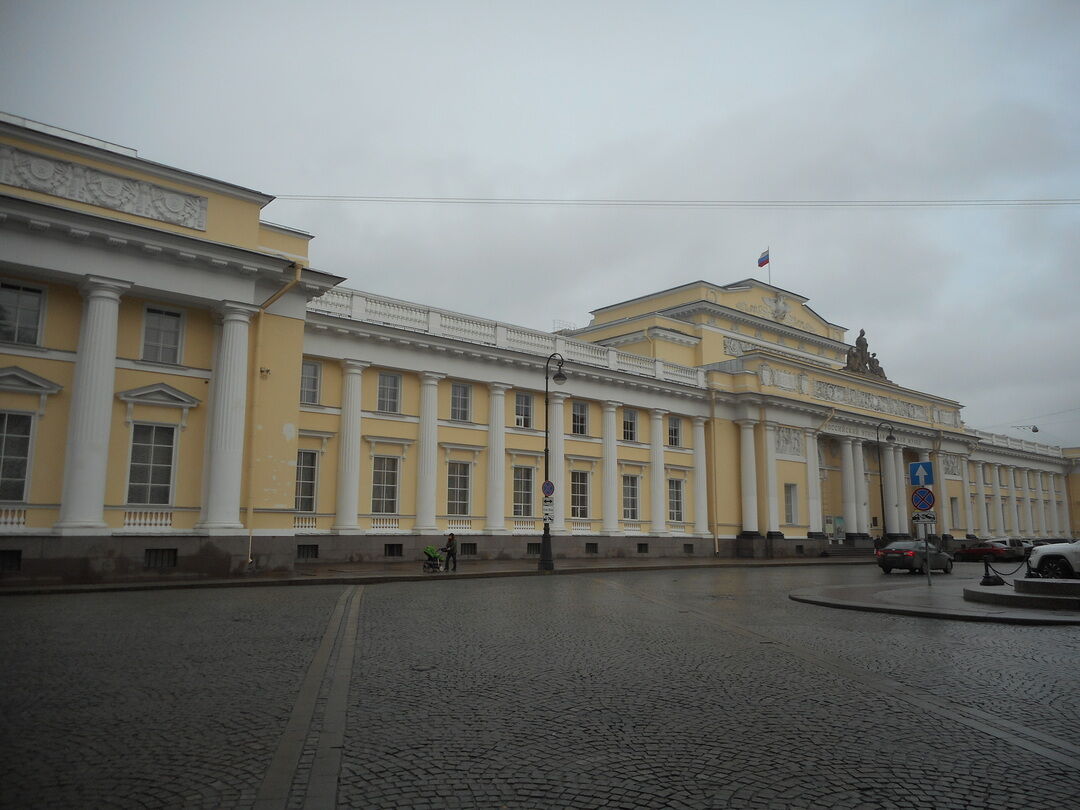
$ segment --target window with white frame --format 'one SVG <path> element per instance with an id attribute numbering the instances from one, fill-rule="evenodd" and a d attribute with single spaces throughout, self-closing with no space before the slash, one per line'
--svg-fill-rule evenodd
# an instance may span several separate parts
<path id="1" fill-rule="evenodd" d="M 533 428 L 533 399 L 532 394 L 525 392 L 516 392 L 515 399 L 515 425 L 519 428 Z"/>
<path id="2" fill-rule="evenodd" d="M 40 332 L 43 297 L 43 290 L 5 281 L 0 283 L 0 341 L 29 345 L 38 345 Z"/>
<path id="3" fill-rule="evenodd" d="M 181 355 L 182 316 L 180 312 L 147 306 L 144 312 L 143 360 L 165 363 L 179 364 Z"/>
<path id="4" fill-rule="evenodd" d="M 401 413 L 401 376 L 397 374 L 382 372 L 379 376 L 377 400 L 377 410 L 386 413 Z"/>
<path id="5" fill-rule="evenodd" d="M 316 508 L 316 492 L 318 453 L 313 450 L 298 450 L 297 455 L 295 493 L 295 502 L 294 509 L 298 512 L 314 512 Z"/>
<path id="6" fill-rule="evenodd" d="M 784 483 L 784 490 L 785 514 L 785 523 L 791 525 L 798 523 L 798 497 L 797 484 L 791 483 Z"/>
<path id="7" fill-rule="evenodd" d="M 29 413 L 0 412 L 0 501 L 21 501 L 25 499 L 32 417 Z"/>
<path id="8" fill-rule="evenodd" d="M 470 421 L 471 405 L 471 398 L 472 386 L 466 383 L 462 383 L 454 382 L 452 386 L 451 396 L 450 419 L 454 421 Z"/>
<path id="9" fill-rule="evenodd" d="M 571 433 L 575 435 L 588 435 L 588 403 L 579 401 L 573 401 L 571 409 Z"/>
<path id="10" fill-rule="evenodd" d="M 637 411 L 630 409 L 623 409 L 623 441 L 637 441 L 637 434 L 638 416 Z"/>
<path id="11" fill-rule="evenodd" d="M 585 471 L 571 471 L 571 518 L 589 518 L 589 473 Z"/>
<path id="12" fill-rule="evenodd" d="M 635 520 L 639 519 L 639 478 L 635 475 L 623 475 L 622 480 L 623 502 L 623 519 L 630 520 Z"/>
<path id="13" fill-rule="evenodd" d="M 318 361 L 304 360 L 302 364 L 300 394 L 300 402 L 304 404 L 319 404 L 320 398 L 321 365 Z"/>
<path id="14" fill-rule="evenodd" d="M 447 511 L 449 515 L 462 516 L 470 514 L 469 505 L 470 462 L 450 461 L 448 465 L 448 484 Z"/>
<path id="15" fill-rule="evenodd" d="M 668 445 L 674 447 L 681 447 L 682 422 L 681 418 L 677 416 L 668 416 Z"/>
<path id="16" fill-rule="evenodd" d="M 950 514 L 953 527 L 959 526 L 959 499 L 956 497 L 950 497 L 949 501 L 950 507 Z"/>
<path id="17" fill-rule="evenodd" d="M 394 514 L 398 513 L 399 458 L 392 456 L 375 456 L 373 460 L 372 513 L 377 514 Z"/>
<path id="18" fill-rule="evenodd" d="M 534 501 L 533 491 L 535 468 L 515 466 L 513 470 L 513 513 L 515 517 L 533 517 Z"/>
<path id="19" fill-rule="evenodd" d="M 679 523 L 683 521 L 684 508 L 683 510 L 684 481 L 680 479 L 668 479 L 668 521 Z"/>
<path id="20" fill-rule="evenodd" d="M 173 462 L 176 428 L 171 426 L 135 423 L 132 429 L 132 434 L 127 503 L 132 504 L 155 505 L 166 505 L 171 503 L 173 472 Z"/>

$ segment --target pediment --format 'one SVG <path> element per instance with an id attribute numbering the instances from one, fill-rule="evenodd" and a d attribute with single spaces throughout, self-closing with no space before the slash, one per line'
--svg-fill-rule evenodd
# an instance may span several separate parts
<path id="1" fill-rule="evenodd" d="M 15 366 L 10 366 L 0 369 L 0 390 L 12 392 L 45 395 L 55 394 L 62 390 L 62 386 L 38 375 Z"/>
<path id="2" fill-rule="evenodd" d="M 126 403 L 183 408 L 184 410 L 198 406 L 202 401 L 164 383 L 155 383 L 149 385 L 117 393 L 117 397 Z"/>

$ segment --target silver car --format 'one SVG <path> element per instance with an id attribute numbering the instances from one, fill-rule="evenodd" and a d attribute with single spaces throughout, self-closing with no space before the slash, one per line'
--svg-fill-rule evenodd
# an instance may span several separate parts
<path id="1" fill-rule="evenodd" d="M 894 569 L 903 569 L 913 573 L 924 573 L 926 569 L 926 555 L 927 545 L 924 541 L 914 540 L 903 540 L 892 542 L 876 551 L 876 561 L 884 574 L 888 574 Z M 945 574 L 951 573 L 953 565 L 953 557 L 930 542 L 929 546 L 929 567 L 933 570 L 940 570 Z"/>

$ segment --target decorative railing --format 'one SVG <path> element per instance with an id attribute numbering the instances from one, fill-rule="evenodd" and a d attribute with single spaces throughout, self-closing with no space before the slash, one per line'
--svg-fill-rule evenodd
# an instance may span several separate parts
<path id="1" fill-rule="evenodd" d="M 21 508 L 0 508 L 0 527 L 21 527 L 26 525 L 26 510 Z"/>
<path id="2" fill-rule="evenodd" d="M 509 349 L 546 357 L 557 350 L 570 362 L 645 376 L 700 388 L 706 387 L 704 370 L 622 352 L 597 344 L 442 310 L 353 290 L 339 288 L 328 291 L 308 304 L 308 310 L 433 335 L 437 335 L 483 345 Z"/>
<path id="3" fill-rule="evenodd" d="M 172 524 L 173 514 L 171 510 L 125 510 L 124 515 L 124 528 L 171 528 Z"/>
<path id="4" fill-rule="evenodd" d="M 571 520 L 570 527 L 571 531 L 575 533 L 586 532 L 592 532 L 592 520 Z"/>
<path id="5" fill-rule="evenodd" d="M 516 518 L 513 521 L 513 531 L 516 533 L 520 532 L 527 533 L 532 533 L 537 531 L 537 520 L 532 518 L 528 519 Z"/>
<path id="6" fill-rule="evenodd" d="M 371 526 L 372 530 L 383 530 L 396 531 L 399 529 L 400 519 L 396 517 L 373 517 L 371 520 Z"/>
<path id="7" fill-rule="evenodd" d="M 317 529 L 317 518 L 313 515 L 294 515 L 294 529 Z"/>
<path id="8" fill-rule="evenodd" d="M 448 519 L 448 529 L 451 531 L 471 531 L 472 527 L 472 519 Z"/>
<path id="9" fill-rule="evenodd" d="M 639 533 L 643 531 L 644 524 L 642 522 L 634 521 L 622 521 L 621 526 L 623 533 Z"/>
<path id="10" fill-rule="evenodd" d="M 1048 445 L 1041 443 L 973 429 L 967 431 L 976 437 L 984 444 L 994 446 L 1062 457 L 1061 447 Z"/>

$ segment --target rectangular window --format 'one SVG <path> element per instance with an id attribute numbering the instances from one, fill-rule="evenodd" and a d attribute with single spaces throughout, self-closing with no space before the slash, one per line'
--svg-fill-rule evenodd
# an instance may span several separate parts
<path id="1" fill-rule="evenodd" d="M 0 412 L 0 501 L 21 501 L 25 499 L 31 427 L 31 415 L 18 413 Z"/>
<path id="2" fill-rule="evenodd" d="M 181 328 L 182 320 L 179 312 L 147 307 L 144 316 L 143 359 L 147 361 L 176 364 L 180 362 Z"/>
<path id="3" fill-rule="evenodd" d="M 674 522 L 683 522 L 683 480 L 679 479 L 668 479 L 668 520 Z"/>
<path id="4" fill-rule="evenodd" d="M 539 556 L 541 553 L 542 548 L 542 543 L 538 543 L 528 542 L 526 548 L 526 554 L 532 556 L 532 555 Z"/>
<path id="5" fill-rule="evenodd" d="M 533 513 L 533 505 L 534 501 L 533 492 L 534 476 L 535 470 L 531 467 L 513 467 L 513 516 L 518 517 L 531 517 Z"/>
<path id="6" fill-rule="evenodd" d="M 449 515 L 469 515 L 469 490 L 470 462 L 448 462 L 448 499 L 447 510 Z"/>
<path id="7" fill-rule="evenodd" d="M 372 514 L 396 514 L 398 510 L 398 491 L 399 457 L 376 456 L 373 460 Z"/>
<path id="8" fill-rule="evenodd" d="M 316 494 L 317 466 L 318 452 L 311 450 L 300 450 L 297 454 L 295 491 L 295 501 L 294 510 L 300 512 L 315 512 Z"/>
<path id="9" fill-rule="evenodd" d="M 572 404 L 571 418 L 572 417 L 571 433 L 575 435 L 588 435 L 588 404 L 584 402 L 574 401 Z"/>
<path id="10" fill-rule="evenodd" d="M 960 525 L 959 502 L 957 497 L 950 497 L 949 501 L 950 507 L 950 515 L 953 528 Z"/>
<path id="11" fill-rule="evenodd" d="M 784 487 L 785 517 L 785 523 L 790 525 L 798 523 L 798 503 L 797 484 L 787 482 Z"/>
<path id="12" fill-rule="evenodd" d="M 320 394 L 321 364 L 315 361 L 305 361 L 302 364 L 300 395 L 300 402 L 306 404 L 319 404 Z"/>
<path id="13" fill-rule="evenodd" d="M 470 556 L 474 557 L 478 555 L 478 544 L 474 542 L 464 542 L 460 544 L 461 556 Z"/>
<path id="14" fill-rule="evenodd" d="M 585 542 L 585 554 L 598 555 L 598 543 L 594 542 Z"/>
<path id="15" fill-rule="evenodd" d="M 637 554 L 649 554 L 649 543 L 637 543 Z"/>
<path id="16" fill-rule="evenodd" d="M 624 475 L 622 478 L 623 500 L 623 519 L 632 520 L 637 520 L 639 516 L 638 493 L 639 480 L 637 476 L 629 475 Z"/>
<path id="17" fill-rule="evenodd" d="M 668 445 L 674 447 L 681 447 L 681 418 L 677 416 L 669 416 L 668 421 Z"/>
<path id="18" fill-rule="evenodd" d="M 384 545 L 384 557 L 403 557 L 403 544 L 397 543 L 388 543 Z"/>
<path id="19" fill-rule="evenodd" d="M 571 471 L 571 517 L 580 519 L 589 517 L 589 473 L 585 471 Z"/>
<path id="20" fill-rule="evenodd" d="M 532 395 L 524 392 L 517 392 L 515 398 L 515 426 L 521 428 L 533 428 L 533 410 Z"/>
<path id="21" fill-rule="evenodd" d="M 694 554 L 694 543 L 683 544 L 683 550 L 685 554 L 692 555 Z"/>
<path id="22" fill-rule="evenodd" d="M 297 544 L 296 559 L 299 560 L 318 559 L 319 545 L 317 544 Z"/>
<path id="23" fill-rule="evenodd" d="M 177 548 L 148 548 L 144 550 L 144 569 L 158 569 L 173 568 L 177 567 Z"/>
<path id="24" fill-rule="evenodd" d="M 30 345 L 38 345 L 41 320 L 43 294 L 41 290 L 8 282 L 0 282 L 0 341 Z"/>
<path id="25" fill-rule="evenodd" d="M 452 383 L 450 419 L 454 421 L 470 421 L 471 405 L 471 385 L 463 383 Z"/>
<path id="26" fill-rule="evenodd" d="M 401 375 L 386 373 L 380 373 L 379 377 L 377 403 L 377 411 L 391 413 L 401 413 Z"/>
<path id="27" fill-rule="evenodd" d="M 171 502 L 171 492 L 175 427 L 144 424 L 133 424 L 131 457 L 127 500 L 129 504 L 145 504 L 166 505 Z"/>
<path id="28" fill-rule="evenodd" d="M 624 409 L 623 414 L 623 441 L 637 441 L 637 411 L 629 409 Z"/>

